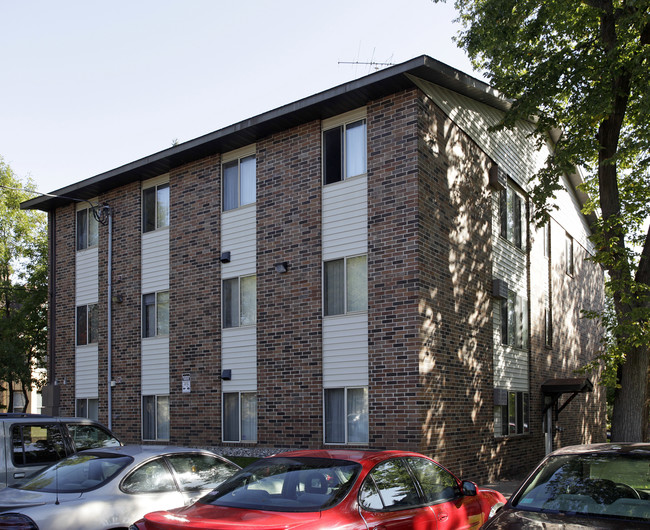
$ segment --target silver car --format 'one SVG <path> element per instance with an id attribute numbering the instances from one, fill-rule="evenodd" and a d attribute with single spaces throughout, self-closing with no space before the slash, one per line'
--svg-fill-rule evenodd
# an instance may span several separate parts
<path id="1" fill-rule="evenodd" d="M 23 530 L 93 530 L 124 529 L 150 511 L 172 508 L 190 504 L 210 491 L 240 469 L 237 465 L 212 452 L 186 448 L 135 445 L 91 450 L 69 456 L 34 476 L 26 483 L 0 490 L 0 528 L 19 528 Z"/>

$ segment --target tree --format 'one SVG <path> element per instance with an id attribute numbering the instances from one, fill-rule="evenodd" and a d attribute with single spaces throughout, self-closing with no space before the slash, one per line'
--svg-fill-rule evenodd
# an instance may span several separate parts
<path id="1" fill-rule="evenodd" d="M 21 384 L 26 408 L 28 401 L 27 391 L 42 384 L 35 370 L 43 367 L 46 352 L 47 334 L 47 244 L 46 221 L 42 212 L 20 210 L 20 203 L 34 195 L 23 190 L 24 186 L 33 187 L 32 182 L 22 183 L 0 156 L 0 380 L 9 387 L 9 410 L 13 405 L 13 391 L 16 384 Z"/>
<path id="2" fill-rule="evenodd" d="M 596 247 L 595 261 L 602 264 L 607 274 L 606 287 L 612 301 L 611 310 L 598 315 L 607 330 L 607 345 L 595 361 L 605 367 L 605 381 L 614 377 L 616 386 L 612 423 L 612 438 L 615 442 L 648 440 L 648 380 L 650 332 L 650 239 L 648 231 L 650 196 L 650 96 L 648 75 L 650 71 L 650 0 L 455 0 L 463 27 L 458 38 L 459 45 L 467 51 L 476 68 L 485 72 L 490 84 L 514 102 L 501 124 L 506 128 L 520 119 L 535 119 L 540 145 L 547 140 L 549 131 L 558 131 L 560 136 L 545 166 L 535 177 L 531 195 L 536 220 L 541 223 L 548 216 L 550 199 L 559 187 L 559 176 L 583 168 L 585 175 L 585 188 L 593 199 L 584 210 L 597 216 L 592 239 Z"/>

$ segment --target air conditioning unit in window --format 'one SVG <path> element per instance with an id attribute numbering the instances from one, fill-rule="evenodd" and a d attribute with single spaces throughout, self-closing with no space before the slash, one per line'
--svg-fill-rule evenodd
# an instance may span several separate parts
<path id="1" fill-rule="evenodd" d="M 493 163 L 489 171 L 489 186 L 498 191 L 505 189 L 507 182 L 507 174 L 495 163 Z"/>
<path id="2" fill-rule="evenodd" d="M 501 279 L 493 279 L 493 285 L 492 294 L 494 298 L 501 299 L 508 299 L 508 283 Z"/>

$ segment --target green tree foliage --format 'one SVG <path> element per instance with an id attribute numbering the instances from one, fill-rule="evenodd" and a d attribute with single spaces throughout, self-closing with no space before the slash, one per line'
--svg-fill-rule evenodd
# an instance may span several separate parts
<path id="1" fill-rule="evenodd" d="M 13 390 L 17 384 L 21 384 L 27 401 L 27 391 L 42 384 L 36 370 L 43 367 L 46 353 L 47 335 L 47 245 L 46 218 L 42 212 L 20 210 L 20 203 L 32 197 L 33 193 L 22 191 L 24 187 L 34 187 L 31 182 L 22 183 L 14 174 L 9 166 L 0 157 L 0 380 L 9 390 L 9 406 L 12 406 Z"/>
<path id="2" fill-rule="evenodd" d="M 612 436 L 615 441 L 648 439 L 648 345 L 650 341 L 650 243 L 648 224 L 650 202 L 650 0 L 456 0 L 455 4 L 464 27 L 457 41 L 468 53 L 476 67 L 487 75 L 491 84 L 514 102 L 502 125 L 510 126 L 519 119 L 535 117 L 540 142 L 547 141 L 549 130 L 560 134 L 554 152 L 536 178 L 532 196 L 536 221 L 542 221 L 548 215 L 550 200 L 559 186 L 558 175 L 580 168 L 585 172 L 585 188 L 593 199 L 585 211 L 597 215 L 593 238 L 597 251 L 595 259 L 607 271 L 607 288 L 613 304 L 599 316 L 607 331 L 608 343 L 594 363 L 605 367 L 605 374 L 613 374 L 617 384 L 612 423 Z"/>

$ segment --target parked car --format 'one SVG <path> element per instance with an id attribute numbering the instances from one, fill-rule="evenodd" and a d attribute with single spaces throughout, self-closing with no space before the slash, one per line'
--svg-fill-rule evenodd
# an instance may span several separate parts
<path id="1" fill-rule="evenodd" d="M 186 528 L 200 528 L 249 530 L 262 528 L 269 530 L 297 528 L 363 530 L 370 528 L 404 529 L 421 528 L 454 529 L 477 528 L 490 516 L 491 512 L 507 501 L 497 491 L 479 490 L 473 482 L 462 482 L 445 468 L 421 454 L 402 451 L 306 450 L 280 454 L 254 462 L 194 504 L 186 508 L 151 513 L 133 526 L 132 530 L 168 530 Z"/>
<path id="2" fill-rule="evenodd" d="M 9 487 L 0 492 L 0 527 L 28 530 L 93 530 L 124 529 L 151 510 L 176 507 L 190 504 L 212 490 L 240 469 L 237 465 L 212 452 L 189 448 L 127 445 L 119 447 L 84 451 L 68 457 L 41 472 L 22 485 Z"/>
<path id="3" fill-rule="evenodd" d="M 589 528 L 610 529 L 650 528 L 650 444 L 620 444 L 608 443 L 566 447 L 549 454 L 525 480 L 498 514 L 482 528 L 491 530 Z"/>
<path id="4" fill-rule="evenodd" d="M 8 413 L 0 413 L 0 488 L 23 481 L 29 476 L 43 469 L 57 461 L 76 452 L 92 448 L 116 446 L 122 445 L 119 439 L 104 426 L 95 421 L 84 418 L 76 418 L 56 417 L 34 414 Z"/>

